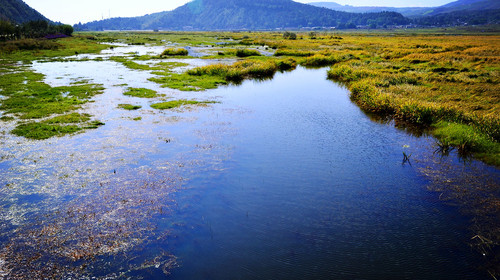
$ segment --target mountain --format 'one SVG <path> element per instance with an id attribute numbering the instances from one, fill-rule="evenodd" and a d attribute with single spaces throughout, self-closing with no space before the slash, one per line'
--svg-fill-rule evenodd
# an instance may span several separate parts
<path id="1" fill-rule="evenodd" d="M 359 6 L 341 5 L 337 3 L 333 2 L 312 2 L 307 4 L 309 4 L 317 7 L 321 7 L 339 11 L 354 13 L 370 13 L 388 11 L 400 13 L 404 16 L 411 16 L 420 15 L 433 8 L 421 7 L 407 7 L 403 8 L 389 7 L 367 6 Z"/>
<path id="2" fill-rule="evenodd" d="M 120 30 L 127 29 L 133 29 L 192 30 L 267 30 L 280 28 L 289 29 L 307 27 L 337 27 L 375 24 L 379 26 L 386 25 L 399 25 L 406 24 L 410 21 L 399 13 L 388 12 L 360 14 L 341 12 L 286 0 L 194 0 L 172 11 L 164 12 L 133 18 L 115 18 L 88 23 L 82 26 L 76 27 L 89 30 L 116 29 Z"/>
<path id="3" fill-rule="evenodd" d="M 386 7 L 355 6 L 342 5 L 332 2 L 317 2 L 309 3 L 310 5 L 332 9 L 338 11 L 342 11 L 356 13 L 391 11 L 400 13 L 405 16 L 409 17 L 432 16 L 445 13 L 461 12 L 457 14 L 464 14 L 465 11 L 488 11 L 500 9 L 500 0 L 459 0 L 437 7 L 408 7 L 404 8 Z"/>
<path id="4" fill-rule="evenodd" d="M 0 19 L 7 20 L 16 23 L 22 23 L 30 21 L 40 20 L 49 21 L 49 20 L 37 11 L 26 4 L 21 0 L 0 0 Z"/>
<path id="5" fill-rule="evenodd" d="M 431 16 L 446 13 L 458 12 L 471 11 L 488 11 L 500 9 L 500 1 L 496 0 L 458 0 L 442 6 L 435 8 L 431 9 L 424 13 L 425 16 Z"/>

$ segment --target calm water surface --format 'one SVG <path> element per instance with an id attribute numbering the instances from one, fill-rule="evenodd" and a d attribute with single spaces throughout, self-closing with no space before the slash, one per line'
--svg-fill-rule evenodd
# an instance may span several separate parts
<path id="1" fill-rule="evenodd" d="M 389 124 L 374 122 L 350 101 L 346 89 L 326 79 L 326 69 L 308 70 L 301 67 L 292 72 L 277 74 L 272 81 L 245 81 L 242 85 L 225 87 L 200 93 L 185 93 L 161 88 L 147 81 L 149 74 L 125 69 L 113 62 L 99 62 L 102 71 L 95 73 L 93 62 L 37 63 L 34 69 L 47 75 L 47 81 L 55 85 L 86 78 L 105 85 L 107 91 L 84 109 L 106 123 L 102 128 L 77 135 L 43 141 L 28 141 L 8 135 L 2 135 L 1 179 L 10 187 L 2 189 L 2 247 L 19 232 L 27 231 L 44 215 L 86 205 L 101 219 L 126 220 L 136 223 L 130 229 L 145 242 L 139 243 L 128 242 L 121 253 L 103 261 L 131 264 L 135 258 L 152 258 L 161 251 L 175 256 L 179 266 L 169 271 L 168 279 L 485 279 L 484 273 L 477 270 L 479 256 L 467 246 L 472 233 L 468 231 L 469 219 L 438 199 L 439 193 L 428 191 L 429 179 L 420 173 L 418 168 L 432 166 L 433 139 L 425 137 L 417 138 Z M 210 106 L 159 112 L 148 107 L 156 101 L 123 96 L 121 82 L 129 86 L 154 88 L 166 98 L 193 98 L 221 102 Z M 97 276 L 109 275 L 110 271 L 122 269 L 127 277 L 150 279 L 166 279 L 161 267 L 112 268 L 102 273 L 99 261 L 90 272 Z M 118 103 L 142 104 L 144 109 L 134 112 L 115 109 Z M 497 179 L 499 171 L 474 162 L 470 165 Z M 463 170 L 463 165 L 453 156 L 445 162 L 457 170 Z M 169 211 L 164 212 L 145 204 L 128 202 L 146 200 Z M 412 164 L 402 164 L 403 153 L 412 154 Z M 150 183 L 148 188 L 135 188 L 137 181 Z M 135 229 L 146 221 L 155 226 Z M 119 71 L 118 75 L 105 75 L 111 71 Z M 132 121 L 139 115 L 142 121 Z M 0 257 L 0 268 L 5 260 Z"/>
<path id="2" fill-rule="evenodd" d="M 243 108 L 249 112 L 229 119 L 236 133 L 220 140 L 232 150 L 231 158 L 224 164 L 228 169 L 217 174 L 202 174 L 187 185 L 188 189 L 177 194 L 180 209 L 176 215 L 184 220 L 185 227 L 179 228 L 171 244 L 174 254 L 180 258 L 181 267 L 173 271 L 172 279 L 481 279 L 482 275 L 475 270 L 474 255 L 467 247 L 466 220 L 453 209 L 443 206 L 436 194 L 426 191 L 427 181 L 419 175 L 414 167 L 402 164 L 402 152 L 413 153 L 413 158 L 418 158 L 420 153 L 428 153 L 433 141 L 426 138 L 417 139 L 389 125 L 373 122 L 349 100 L 347 90 L 327 80 L 325 70 L 306 70 L 301 68 L 293 72 L 279 75 L 273 80 L 266 82 L 246 82 L 241 86 L 217 90 L 223 97 L 223 106 Z"/>

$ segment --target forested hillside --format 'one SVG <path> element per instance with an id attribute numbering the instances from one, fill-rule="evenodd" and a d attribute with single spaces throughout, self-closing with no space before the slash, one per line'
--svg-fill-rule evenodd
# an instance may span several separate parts
<path id="1" fill-rule="evenodd" d="M 26 4 L 20 0 L 0 0 L 0 20 L 7 20 L 16 23 L 24 23 L 29 21 L 33 21 L 42 20 L 47 21 L 49 20 L 37 11 Z"/>
<path id="2" fill-rule="evenodd" d="M 91 30 L 112 29 L 118 30 L 131 29 L 198 30 L 237 30 L 246 29 L 250 30 L 288 28 L 317 27 L 350 27 L 358 25 L 374 25 L 378 26 L 389 25 L 400 25 L 409 23 L 409 20 L 398 13 L 390 12 L 359 14 L 334 11 L 329 9 L 316 7 L 287 0 L 257 0 L 253 1 L 241 0 L 195 0 L 170 12 L 164 12 L 133 18 L 116 18 L 100 21 L 92 22 L 78 28 Z"/>

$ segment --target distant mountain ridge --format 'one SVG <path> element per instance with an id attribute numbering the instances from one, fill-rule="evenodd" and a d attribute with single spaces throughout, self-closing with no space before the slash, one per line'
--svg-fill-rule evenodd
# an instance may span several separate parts
<path id="1" fill-rule="evenodd" d="M 437 15 L 439 14 L 456 12 L 471 11 L 488 11 L 500 9 L 500 0 L 457 0 L 459 1 L 452 2 L 448 4 L 435 8 L 428 11 L 423 15 L 428 16 Z"/>
<path id="2" fill-rule="evenodd" d="M 437 7 L 405 7 L 401 8 L 389 7 L 381 7 L 359 6 L 341 5 L 334 2 L 313 2 L 308 4 L 315 6 L 327 8 L 339 11 L 358 13 L 372 12 L 391 11 L 400 13 L 405 16 L 410 17 L 432 16 L 445 13 L 472 11 L 479 11 L 481 10 L 488 11 L 500 9 L 500 0 L 459 0 Z"/>
<path id="3" fill-rule="evenodd" d="M 37 11 L 29 6 L 21 0 L 0 0 L 0 19 L 7 20 L 17 24 L 24 23 L 30 21 L 40 20 L 49 21 L 47 18 Z"/>
<path id="4" fill-rule="evenodd" d="M 343 5 L 333 2 L 312 2 L 308 4 L 318 7 L 322 7 L 334 10 L 339 11 L 354 13 L 368 13 L 388 11 L 396 12 L 400 13 L 404 16 L 412 16 L 421 14 L 428 10 L 433 8 L 423 7 L 405 7 L 401 8 L 393 7 L 368 6 L 359 6 Z"/>
<path id="5" fill-rule="evenodd" d="M 140 17 L 128 18 L 116 18 L 93 22 L 85 24 L 81 28 L 92 30 L 112 29 L 119 30 L 134 29 L 191 30 L 267 30 L 281 28 L 326 27 L 337 27 L 373 24 L 378 25 L 400 25 L 409 23 L 409 20 L 398 13 L 389 12 L 362 14 L 346 13 L 295 2 L 290 0 L 194 0 L 172 11 L 156 13 Z"/>

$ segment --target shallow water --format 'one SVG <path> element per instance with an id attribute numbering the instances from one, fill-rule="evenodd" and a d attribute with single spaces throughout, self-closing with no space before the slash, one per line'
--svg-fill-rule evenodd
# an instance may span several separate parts
<path id="1" fill-rule="evenodd" d="M 62 246 L 62 251 L 78 252 L 88 244 L 69 232 L 104 232 L 103 241 L 120 240 L 115 246 L 102 247 L 88 267 L 87 275 L 115 277 L 121 274 L 148 279 L 164 279 L 167 271 L 170 279 L 451 279 L 481 279 L 486 275 L 477 269 L 479 256 L 467 246 L 471 237 L 468 218 L 439 200 L 439 193 L 428 191 L 431 179 L 420 172 L 421 168 L 434 168 L 439 162 L 433 160 L 433 140 L 427 137 L 416 137 L 389 124 L 374 122 L 350 101 L 347 90 L 326 79 L 326 69 L 307 70 L 303 68 L 287 73 L 280 73 L 268 81 L 246 81 L 242 84 L 199 93 L 186 93 L 163 88 L 147 80 L 151 75 L 148 71 L 129 70 L 114 61 L 34 63 L 33 69 L 46 75 L 46 82 L 54 86 L 85 80 L 105 85 L 106 91 L 82 109 L 107 124 L 99 129 L 75 135 L 43 141 L 31 141 L 1 133 L 0 179 L 3 183 L 0 222 L 2 248 L 12 241 L 26 242 L 31 230 L 47 225 L 63 230 L 54 235 L 55 240 L 74 240 Z M 167 111 L 155 111 L 148 105 L 166 98 L 217 100 L 218 104 Z M 453 154 L 445 163 L 464 174 L 477 170 L 491 178 L 499 178 L 499 172 L 474 161 L 466 169 Z M 121 95 L 127 86 L 152 88 L 164 96 L 155 99 L 142 99 Z M 119 103 L 140 104 L 142 109 L 135 111 L 115 109 Z M 402 164 L 403 153 L 412 154 L 411 164 Z M 7 251 L 0 258 L 0 272 L 11 251 Z M 128 235 L 111 234 L 115 228 L 123 229 Z M 81 225 L 75 224 L 74 216 L 80 217 Z M 37 245 L 34 250 L 43 250 L 45 245 Z M 139 121 L 131 120 L 138 116 L 143 118 Z"/>

